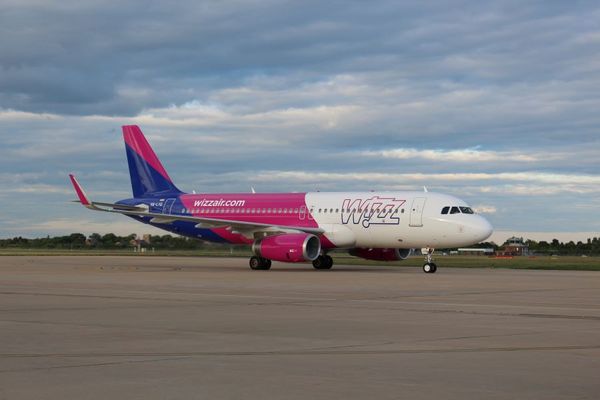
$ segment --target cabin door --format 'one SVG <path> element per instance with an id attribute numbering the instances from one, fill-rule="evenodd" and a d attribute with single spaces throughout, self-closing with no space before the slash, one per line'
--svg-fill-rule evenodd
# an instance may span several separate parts
<path id="1" fill-rule="evenodd" d="M 171 214 L 172 212 L 172 208 L 174 204 L 176 199 L 172 198 L 165 200 L 165 202 L 163 208 L 163 214 Z"/>
<path id="2" fill-rule="evenodd" d="M 413 200 L 412 205 L 410 211 L 410 217 L 409 226 L 414 227 L 422 227 L 423 225 L 422 221 L 422 217 L 424 206 L 427 198 L 422 197 L 418 197 Z"/>

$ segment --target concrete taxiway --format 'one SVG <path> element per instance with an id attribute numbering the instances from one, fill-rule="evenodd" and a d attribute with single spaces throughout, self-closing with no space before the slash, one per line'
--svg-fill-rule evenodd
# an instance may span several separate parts
<path id="1" fill-rule="evenodd" d="M 308 265 L 274 264 L 271 271 L 250 271 L 246 259 L 206 258 L 116 257 L 22 257 L 0 257 L 0 399 L 253 399 L 399 399 L 596 399 L 600 397 L 600 272 L 469 269 L 444 269 L 442 264 L 436 274 L 424 274 L 417 268 L 336 265 L 332 271 L 317 271 Z"/>

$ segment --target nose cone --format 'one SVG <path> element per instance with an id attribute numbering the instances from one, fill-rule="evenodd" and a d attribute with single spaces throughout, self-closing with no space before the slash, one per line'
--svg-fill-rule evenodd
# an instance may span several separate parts
<path id="1" fill-rule="evenodd" d="M 493 228 L 491 224 L 482 216 L 478 216 L 478 221 L 474 228 L 474 232 L 476 239 L 477 237 L 477 242 L 481 242 L 489 238 L 493 232 Z"/>

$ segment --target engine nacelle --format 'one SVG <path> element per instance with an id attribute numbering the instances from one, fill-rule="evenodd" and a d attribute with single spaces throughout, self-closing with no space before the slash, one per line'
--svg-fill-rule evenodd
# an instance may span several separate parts
<path id="1" fill-rule="evenodd" d="M 256 240 L 252 246 L 252 251 L 256 256 L 272 260 L 284 262 L 294 262 L 313 261 L 319 256 L 321 249 L 321 244 L 319 238 L 315 235 L 303 233 L 294 233 L 292 234 L 284 234 L 269 236 Z"/>
<path id="2" fill-rule="evenodd" d="M 413 250 L 411 249 L 382 248 L 381 248 L 354 248 L 349 251 L 350 255 L 370 260 L 381 261 L 395 261 L 404 260 L 412 254 Z"/>

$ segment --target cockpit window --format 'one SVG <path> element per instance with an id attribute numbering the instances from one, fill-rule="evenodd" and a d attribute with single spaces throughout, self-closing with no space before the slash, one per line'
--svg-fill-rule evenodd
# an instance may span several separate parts
<path id="1" fill-rule="evenodd" d="M 458 207 L 454 206 L 453 206 L 450 211 L 450 214 L 456 214 L 460 213 L 460 211 Z"/>
<path id="2" fill-rule="evenodd" d="M 462 207 L 461 205 L 460 209 L 462 213 L 467 214 L 474 214 L 474 211 L 469 207 Z"/>
<path id="3" fill-rule="evenodd" d="M 441 214 L 448 214 L 450 207 L 448 206 L 445 207 L 444 206 L 441 212 Z"/>

